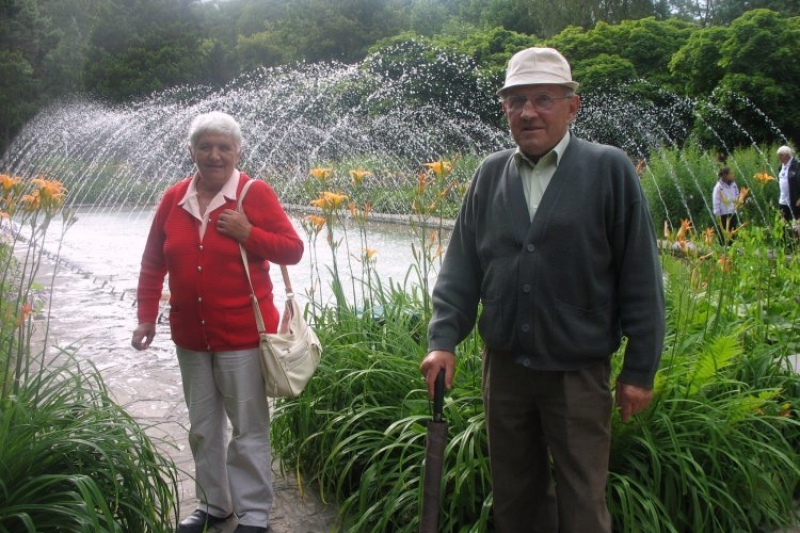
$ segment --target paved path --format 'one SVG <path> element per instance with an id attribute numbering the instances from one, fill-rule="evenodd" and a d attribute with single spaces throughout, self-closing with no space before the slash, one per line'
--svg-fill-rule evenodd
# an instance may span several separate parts
<path id="1" fill-rule="evenodd" d="M 128 383 L 130 386 L 111 386 L 114 399 L 146 427 L 147 432 L 159 445 L 164 453 L 172 459 L 180 471 L 179 498 L 181 516 L 186 516 L 196 509 L 195 488 L 193 479 L 194 465 L 188 443 L 188 414 L 184 403 L 179 379 L 170 373 L 161 371 L 158 359 L 154 358 L 150 369 L 145 361 L 129 368 L 131 374 L 127 377 L 115 374 L 109 382 L 113 384 Z M 270 533 L 327 533 L 333 531 L 336 520 L 335 506 L 323 504 L 312 490 L 304 490 L 302 496 L 297 481 L 291 476 L 283 476 L 276 458 L 273 466 L 274 476 L 274 502 L 271 516 Z M 236 520 L 232 520 L 212 531 L 230 533 L 235 528 Z"/>
<path id="2" fill-rule="evenodd" d="M 117 294 L 99 291 L 97 283 L 66 268 L 59 268 L 56 277 L 52 277 L 54 264 L 43 260 L 36 280 L 46 288 L 52 285 L 53 313 L 50 323 L 50 345 L 65 346 L 82 338 L 76 355 L 90 360 L 100 371 L 115 400 L 146 427 L 147 432 L 174 462 L 181 472 L 179 494 L 181 516 L 186 516 L 195 510 L 196 504 L 193 477 L 194 466 L 187 438 L 188 413 L 183 398 L 179 369 L 167 326 L 160 324 L 155 345 L 145 352 L 136 352 L 129 346 L 136 316 L 130 302 L 119 298 Z M 270 533 L 327 533 L 333 530 L 336 520 L 335 506 L 323 504 L 313 491 L 307 490 L 302 496 L 295 478 L 281 475 L 278 463 L 273 465 L 275 498 L 271 516 Z M 237 521 L 230 520 L 215 532 L 233 532 Z M 43 330 L 45 323 L 41 321 L 37 326 L 40 334 Z"/>
<path id="3" fill-rule="evenodd" d="M 128 391 L 114 391 L 115 399 L 146 426 L 149 434 L 162 443 L 162 447 L 182 472 L 179 493 L 181 515 L 185 516 L 194 511 L 196 504 L 192 475 L 194 467 L 187 440 L 187 413 L 178 384 L 162 381 L 149 375 L 145 388 L 141 387 L 142 381 L 138 381 L 136 396 L 131 398 Z M 333 530 L 336 520 L 336 508 L 322 503 L 313 491 L 305 490 L 302 496 L 295 478 L 282 475 L 277 460 L 274 466 L 274 484 L 275 498 L 271 516 L 270 533 L 327 533 Z M 236 524 L 236 520 L 230 520 L 221 527 L 215 528 L 216 532 L 232 532 Z M 138 367 L 138 373 L 146 370 Z"/>

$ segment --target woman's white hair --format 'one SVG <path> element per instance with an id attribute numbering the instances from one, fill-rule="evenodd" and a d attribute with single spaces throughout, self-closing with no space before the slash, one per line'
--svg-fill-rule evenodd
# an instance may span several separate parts
<path id="1" fill-rule="evenodd" d="M 791 156 L 793 155 L 793 151 L 789 146 L 783 145 L 777 149 L 777 155 L 787 155 Z"/>
<path id="2" fill-rule="evenodd" d="M 237 121 L 230 115 L 226 113 L 217 111 L 213 111 L 196 116 L 192 121 L 189 128 L 189 145 L 194 149 L 201 136 L 207 133 L 213 133 L 227 135 L 233 140 L 237 148 L 241 149 L 243 141 L 240 127 Z"/>

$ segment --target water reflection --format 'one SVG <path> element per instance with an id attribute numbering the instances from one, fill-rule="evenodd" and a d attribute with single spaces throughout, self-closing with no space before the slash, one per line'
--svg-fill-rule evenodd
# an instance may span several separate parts
<path id="1" fill-rule="evenodd" d="M 143 382 L 155 379 L 166 384 L 159 393 L 169 396 L 180 395 L 178 370 L 167 324 L 159 324 L 156 340 L 149 350 L 138 352 L 130 346 L 130 337 L 136 322 L 134 302 L 140 261 L 153 211 L 92 211 L 77 214 L 78 220 L 64 235 L 61 253 L 62 261 L 56 270 L 55 280 L 51 278 L 55 264 L 43 264 L 40 276 L 44 284 L 54 286 L 49 324 L 51 346 L 77 346 L 80 358 L 89 360 L 100 368 L 112 389 L 128 391 L 133 398 Z M 409 274 L 413 259 L 411 245 L 414 240 L 414 229 L 408 226 L 372 222 L 368 228 L 368 246 L 377 251 L 375 269 L 385 286 L 391 280 L 408 286 L 420 284 L 416 274 Z M 323 297 L 330 299 L 330 264 L 333 254 L 322 232 L 317 240 L 313 254 L 307 249 L 301 264 L 289 268 L 293 287 L 300 300 L 304 300 L 306 291 L 311 285 L 312 273 L 311 256 L 318 261 Z M 351 276 L 357 280 L 362 277 L 362 264 L 355 258 L 361 255 L 361 242 L 357 231 L 351 228 L 345 233 L 337 227 L 334 237 L 348 240 L 350 256 L 344 242 L 338 249 L 337 260 L 346 291 L 351 290 Z M 51 252 L 57 249 L 56 236 L 61 234 L 59 223 L 54 220 L 44 247 Z M 274 268 L 272 273 L 277 301 L 280 308 L 285 297 L 279 269 Z M 300 224 L 300 215 L 291 215 L 292 220 L 300 236 L 306 236 Z"/>

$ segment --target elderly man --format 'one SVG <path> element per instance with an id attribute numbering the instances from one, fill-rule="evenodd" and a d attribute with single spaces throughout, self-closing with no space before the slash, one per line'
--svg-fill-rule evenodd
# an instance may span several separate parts
<path id="1" fill-rule="evenodd" d="M 644 409 L 651 400 L 653 382 L 660 358 L 665 326 L 663 289 L 654 228 L 633 164 L 621 150 L 581 140 L 568 131 L 581 105 L 569 64 L 559 52 L 550 48 L 528 48 L 510 58 L 504 85 L 498 92 L 516 147 L 489 155 L 477 168 L 462 206 L 432 295 L 433 314 L 428 331 L 429 352 L 420 367 L 431 393 L 438 371 L 444 368 L 446 387 L 451 387 L 456 364 L 455 347 L 473 330 L 480 301 L 483 309 L 477 325 L 484 343 L 483 390 L 493 484 L 495 528 L 499 533 L 611 533 L 611 522 L 605 497 L 608 468 L 612 406 L 610 359 L 624 336 L 627 340 L 622 368 L 616 382 L 616 403 L 623 422 Z"/>
<path id="2" fill-rule="evenodd" d="M 785 145 L 778 148 L 777 153 L 781 166 L 778 176 L 779 188 L 779 208 L 785 221 L 791 223 L 795 220 L 800 219 L 800 162 L 793 157 L 793 150 L 788 146 Z"/>

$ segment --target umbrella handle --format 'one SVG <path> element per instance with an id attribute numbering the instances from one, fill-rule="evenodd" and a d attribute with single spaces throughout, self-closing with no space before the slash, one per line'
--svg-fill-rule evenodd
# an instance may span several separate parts
<path id="1" fill-rule="evenodd" d="M 436 422 L 441 422 L 443 418 L 443 408 L 445 388 L 445 370 L 441 368 L 435 380 L 433 406 L 433 420 Z"/>

